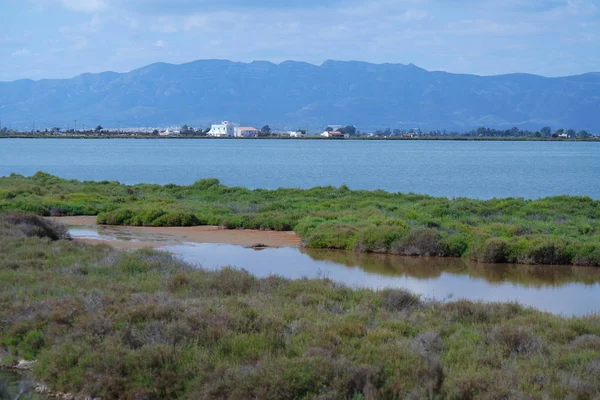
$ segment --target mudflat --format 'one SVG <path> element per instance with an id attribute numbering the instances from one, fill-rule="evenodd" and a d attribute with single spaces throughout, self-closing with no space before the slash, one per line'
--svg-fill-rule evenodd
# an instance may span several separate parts
<path id="1" fill-rule="evenodd" d="M 216 226 L 172 227 L 136 227 L 128 226 L 127 229 L 139 236 L 146 236 L 148 240 L 132 242 L 115 241 L 105 242 L 116 248 L 131 248 L 158 247 L 165 244 L 153 239 L 157 237 L 164 238 L 170 238 L 181 241 L 200 243 L 223 243 L 242 246 L 253 246 L 258 244 L 270 247 L 299 247 L 301 243 L 300 237 L 293 232 L 267 231 L 260 230 L 226 229 Z M 59 222 L 68 226 L 97 227 L 95 216 L 70 216 L 68 217 L 48 217 L 48 219 Z M 92 244 L 98 241 L 94 240 L 85 239 L 81 240 Z"/>

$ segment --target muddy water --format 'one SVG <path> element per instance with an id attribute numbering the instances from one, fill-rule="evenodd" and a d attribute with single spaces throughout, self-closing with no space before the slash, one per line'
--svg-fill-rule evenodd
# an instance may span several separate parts
<path id="1" fill-rule="evenodd" d="M 34 393 L 34 384 L 32 379 L 27 374 L 11 371 L 0 369 L 0 400 L 10 400 L 17 399 L 22 400 L 26 399 L 37 400 L 43 400 L 47 398 Z"/>
<path id="2" fill-rule="evenodd" d="M 88 241 L 105 241 L 122 248 L 136 248 L 150 246 L 170 251 L 189 262 L 207 269 L 214 269 L 226 266 L 242 268 L 259 277 L 278 275 L 292 279 L 326 277 L 353 287 L 364 287 L 378 289 L 391 287 L 404 288 L 428 298 L 442 299 L 457 299 L 462 298 L 477 301 L 516 301 L 523 305 L 562 315 L 583 315 L 600 312 L 600 268 L 589 268 L 564 266 L 490 265 L 474 263 L 459 259 L 432 259 L 306 249 L 287 246 L 257 250 L 233 244 L 192 242 L 172 234 L 143 232 L 124 227 L 105 228 L 93 226 L 71 228 L 71 233 L 74 237 Z M 260 234 L 252 239 L 261 242 Z"/>

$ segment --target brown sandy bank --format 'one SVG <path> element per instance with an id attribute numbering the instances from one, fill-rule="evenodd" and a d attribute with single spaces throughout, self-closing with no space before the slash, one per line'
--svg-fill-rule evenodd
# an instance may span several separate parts
<path id="1" fill-rule="evenodd" d="M 271 247 L 299 247 L 302 240 L 293 232 L 264 231 L 256 230 L 229 230 L 214 226 L 180 227 L 142 227 L 120 226 L 109 226 L 108 228 L 126 233 L 131 233 L 142 240 L 133 242 L 123 241 L 111 241 L 105 242 L 116 248 L 124 248 L 159 247 L 164 246 L 166 240 L 201 243 L 224 243 L 242 246 L 250 246 L 261 244 Z M 78 216 L 74 217 L 49 217 L 49 219 L 71 226 L 92 227 L 97 228 L 96 218 L 92 216 Z M 85 239 L 82 241 L 96 243 L 98 240 Z"/>

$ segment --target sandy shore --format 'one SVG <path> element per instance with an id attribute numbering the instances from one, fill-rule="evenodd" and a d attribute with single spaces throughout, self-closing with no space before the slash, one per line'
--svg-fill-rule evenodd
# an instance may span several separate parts
<path id="1" fill-rule="evenodd" d="M 300 247 L 301 239 L 293 232 L 285 232 L 250 230 L 228 230 L 215 226 L 181 227 L 141 227 L 119 226 L 105 226 L 109 229 L 129 233 L 144 239 L 137 241 L 106 241 L 102 242 L 117 248 L 127 248 L 160 247 L 165 245 L 165 240 L 201 243 L 223 243 L 242 246 L 250 246 L 261 244 L 270 247 Z M 96 217 L 78 216 L 76 217 L 50 217 L 49 219 L 62 223 L 69 226 L 94 228 L 103 227 L 96 224 Z M 98 240 L 88 239 L 81 240 L 89 243 L 98 243 Z"/>

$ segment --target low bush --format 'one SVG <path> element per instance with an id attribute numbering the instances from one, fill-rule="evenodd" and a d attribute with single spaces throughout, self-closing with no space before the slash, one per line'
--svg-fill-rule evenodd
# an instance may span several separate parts
<path id="1" fill-rule="evenodd" d="M 575 254 L 573 257 L 573 264 L 577 265 L 595 267 L 600 267 L 600 245 L 596 244 L 588 244 L 582 246 L 575 250 Z"/>
<path id="2" fill-rule="evenodd" d="M 470 257 L 478 262 L 489 263 L 504 263 L 509 262 L 509 244 L 506 239 L 500 238 L 489 238 L 472 250 Z"/>
<path id="3" fill-rule="evenodd" d="M 157 218 L 153 221 L 152 226 L 170 226 L 174 227 L 181 226 L 187 227 L 200 225 L 201 221 L 194 213 L 188 212 L 179 211 L 177 212 L 169 212 Z"/>
<path id="4" fill-rule="evenodd" d="M 401 238 L 394 243 L 392 247 L 392 253 L 407 256 L 418 256 L 439 257 L 448 256 L 448 250 L 439 231 L 429 228 L 414 228 L 409 231 L 407 235 Z"/>
<path id="5" fill-rule="evenodd" d="M 317 226 L 315 230 L 308 236 L 303 239 L 304 243 L 310 247 L 314 248 L 329 249 L 340 249 L 351 250 L 356 247 L 359 228 L 354 225 L 346 223 L 324 223 Z"/>
<path id="6" fill-rule="evenodd" d="M 389 289 L 381 292 L 381 294 L 383 301 L 382 303 L 385 308 L 391 311 L 400 311 L 408 309 L 419 306 L 421 303 L 420 297 L 405 290 L 401 289 Z"/>
<path id="7" fill-rule="evenodd" d="M 545 345 L 538 336 L 533 333 L 530 327 L 524 327 L 508 325 L 500 325 L 494 327 L 490 332 L 488 340 L 492 343 L 499 343 L 503 348 L 506 356 L 512 355 L 529 356 L 541 353 L 544 349 Z"/>
<path id="8" fill-rule="evenodd" d="M 564 265 L 566 264 L 570 264 L 573 257 L 572 251 L 568 245 L 558 240 L 552 239 L 540 239 L 532 242 L 529 247 L 524 250 L 515 258 L 518 263 L 531 264 Z"/>
<path id="9" fill-rule="evenodd" d="M 0 225 L 5 229 L 11 229 L 27 237 L 32 237 L 47 238 L 51 240 L 70 239 L 67 227 L 63 225 L 38 216 L 30 213 L 14 211 L 5 211 L 0 213 Z"/>
<path id="10" fill-rule="evenodd" d="M 126 209 L 121 209 L 113 211 L 100 213 L 97 217 L 97 223 L 101 225 L 133 225 L 133 219 L 135 214 L 132 210 Z"/>
<path id="11" fill-rule="evenodd" d="M 393 244 L 406 233 L 406 229 L 402 227 L 398 227 L 383 225 L 378 226 L 369 226 L 359 230 L 357 238 L 356 250 L 364 252 L 383 253 L 389 253 Z"/>

